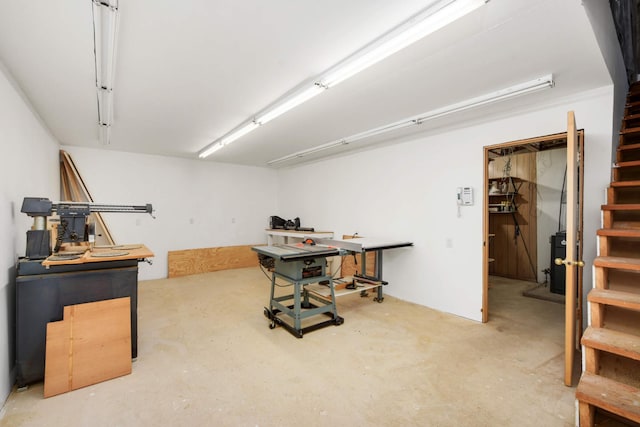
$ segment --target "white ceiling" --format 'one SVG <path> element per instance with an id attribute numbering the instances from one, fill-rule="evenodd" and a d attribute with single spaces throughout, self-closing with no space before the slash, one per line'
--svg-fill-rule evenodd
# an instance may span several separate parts
<path id="1" fill-rule="evenodd" d="M 429 5 L 433 0 L 325 0 L 321 2 L 294 0 L 171 0 L 120 0 L 120 24 L 114 92 L 114 121 L 111 146 L 101 146 L 98 137 L 91 0 L 75 0 L 62 2 L 5 0 L 0 3 L 0 61 L 60 144 L 183 157 L 197 158 L 197 152 L 302 83 L 314 77 Z M 267 161 L 502 88 L 553 73 L 556 88 L 423 124 L 420 131 L 429 132 L 489 114 L 501 114 L 543 98 L 559 97 L 611 83 L 580 0 L 492 0 L 475 12 L 322 94 L 215 153 L 207 160 L 266 166 Z M 398 133 L 358 143 L 356 148 L 398 137 Z"/>

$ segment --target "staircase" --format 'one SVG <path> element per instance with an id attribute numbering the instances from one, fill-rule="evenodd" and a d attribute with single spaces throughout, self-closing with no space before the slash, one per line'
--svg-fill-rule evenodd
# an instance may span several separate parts
<path id="1" fill-rule="evenodd" d="M 594 260 L 595 276 L 595 286 L 588 295 L 590 315 L 590 323 L 582 338 L 585 364 L 583 373 L 576 391 L 576 398 L 579 404 L 579 419 L 581 427 L 604 425 L 640 425 L 640 82 L 630 87 L 617 152 L 617 161 L 612 170 L 612 181 L 607 191 L 607 204 L 602 206 L 602 229 L 598 230 L 599 256 Z"/>

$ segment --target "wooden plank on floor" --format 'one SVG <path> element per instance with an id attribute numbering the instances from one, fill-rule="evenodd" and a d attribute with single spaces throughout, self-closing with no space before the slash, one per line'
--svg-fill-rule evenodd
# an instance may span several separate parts
<path id="1" fill-rule="evenodd" d="M 126 297 L 76 305 L 64 306 L 63 321 L 51 322 L 47 325 L 45 364 L 44 398 L 94 384 L 131 373 L 131 326 L 130 297 Z"/>
<path id="2" fill-rule="evenodd" d="M 223 270 L 251 267 L 259 265 L 257 255 L 251 248 L 257 245 L 243 245 L 241 246 L 231 246 L 181 250 L 168 252 L 168 277 L 171 278 Z"/>

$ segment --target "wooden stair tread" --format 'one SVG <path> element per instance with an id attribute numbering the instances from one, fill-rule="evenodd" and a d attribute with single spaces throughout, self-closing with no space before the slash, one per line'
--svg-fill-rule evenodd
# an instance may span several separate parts
<path id="1" fill-rule="evenodd" d="M 640 422 L 640 390 L 634 387 L 600 376 L 584 372 L 576 389 L 576 398 L 580 401 L 587 403 L 636 422 Z"/>
<path id="2" fill-rule="evenodd" d="M 603 228 L 597 231 L 601 244 L 605 245 L 604 253 L 623 254 L 627 256 L 597 256 L 593 262 L 594 267 L 630 271 L 634 277 L 640 272 L 640 256 L 629 249 L 632 241 L 625 242 L 613 253 L 609 245 L 617 245 L 616 241 L 606 237 L 640 239 L 640 220 L 637 211 L 640 211 L 640 197 L 636 197 L 640 183 L 640 161 L 638 154 L 640 147 L 640 82 L 636 82 L 629 88 L 617 153 L 617 161 L 612 168 L 613 179 L 607 193 L 609 203 L 602 205 L 603 226 L 620 228 Z M 595 374 L 598 369 L 598 358 L 594 350 L 608 353 L 640 362 L 640 327 L 631 327 L 628 333 L 610 329 L 588 326 L 580 341 L 587 350 L 586 367 L 576 390 L 576 398 L 579 402 L 579 424 L 593 425 L 595 407 L 615 415 L 640 424 L 640 388 Z M 598 269 L 595 286 L 587 295 L 590 313 L 596 320 L 590 320 L 600 326 L 608 324 L 609 311 L 605 306 L 615 307 L 640 312 L 640 280 L 636 290 L 633 286 L 624 291 L 605 289 L 608 273 Z M 629 372 L 629 367 L 623 366 L 619 378 L 625 381 L 624 377 L 635 378 L 636 372 Z M 618 203 L 628 201 L 633 203 Z"/>
<path id="3" fill-rule="evenodd" d="M 640 147 L 640 143 L 635 143 L 633 144 L 619 145 L 617 149 L 619 151 L 624 150 L 628 150 L 639 149 Z M 639 114 L 638 116 L 640 116 Z"/>
<path id="4" fill-rule="evenodd" d="M 620 131 L 620 135 L 625 135 L 637 133 L 640 133 L 640 127 L 632 127 L 634 128 L 630 128 L 624 129 Z"/>
<path id="5" fill-rule="evenodd" d="M 640 166 L 640 160 L 636 160 L 632 161 L 618 162 L 612 167 L 619 169 L 621 168 L 634 167 Z"/>
<path id="6" fill-rule="evenodd" d="M 636 203 L 632 204 L 630 203 L 628 204 L 610 204 L 602 205 L 601 208 L 602 210 L 617 211 L 623 210 L 627 211 L 632 210 L 640 210 L 640 204 Z"/>
<path id="7" fill-rule="evenodd" d="M 609 184 L 611 185 L 609 186 L 618 188 L 619 187 L 629 187 L 640 186 L 640 180 L 632 180 L 630 181 L 614 181 Z"/>
<path id="8" fill-rule="evenodd" d="M 640 294 L 605 289 L 593 288 L 588 294 L 588 301 L 593 303 L 610 305 L 637 311 L 640 311 Z"/>
<path id="9" fill-rule="evenodd" d="M 640 360 L 640 336 L 633 335 L 614 330 L 601 328 L 589 327 L 584 332 L 581 342 L 584 346 L 629 358 L 629 359 Z"/>
<path id="10" fill-rule="evenodd" d="M 640 271 L 640 258 L 617 257 L 605 256 L 597 256 L 594 261 L 594 266 L 599 267 L 613 268 L 629 270 Z"/>
<path id="11" fill-rule="evenodd" d="M 640 237 L 640 230 L 636 229 L 624 228 L 607 228 L 605 229 L 600 229 L 596 232 L 598 236 L 619 237 Z"/>
<path id="12" fill-rule="evenodd" d="M 625 105 L 625 108 L 631 108 L 635 107 L 640 106 L 640 101 L 627 101 Z"/>

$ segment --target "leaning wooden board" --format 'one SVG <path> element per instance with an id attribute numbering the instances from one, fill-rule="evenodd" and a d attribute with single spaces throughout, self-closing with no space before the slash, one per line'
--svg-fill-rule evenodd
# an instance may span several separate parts
<path id="1" fill-rule="evenodd" d="M 55 255 L 50 256 L 41 263 L 45 266 L 60 265 L 80 264 L 97 262 L 116 261 L 122 260 L 141 259 L 153 257 L 154 255 L 144 244 L 128 244 L 126 245 L 121 245 L 101 247 L 97 247 L 92 250 L 84 249 L 79 249 L 84 251 L 79 258 L 73 259 L 55 260 Z M 60 255 L 66 252 L 61 250 Z M 73 252 L 70 248 L 67 252 Z"/>
<path id="2" fill-rule="evenodd" d="M 126 297 L 64 307 L 63 320 L 47 324 L 44 391 L 45 398 L 94 384 L 131 373 L 131 331 L 130 298 Z"/>

